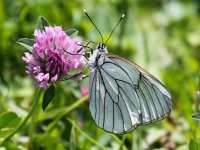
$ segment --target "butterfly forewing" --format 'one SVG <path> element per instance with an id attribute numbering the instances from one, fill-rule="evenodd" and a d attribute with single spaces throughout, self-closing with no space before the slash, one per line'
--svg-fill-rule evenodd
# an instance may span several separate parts
<path id="1" fill-rule="evenodd" d="M 90 84 L 90 108 L 91 114 L 97 125 L 107 131 L 113 133 L 120 134 L 128 132 L 134 129 L 139 125 L 146 124 L 160 120 L 165 117 L 168 116 L 171 110 L 172 104 L 170 95 L 162 83 L 160 83 L 157 79 L 147 72 L 135 64 L 127 60 L 116 55 L 106 54 L 101 57 L 98 61 L 96 67 L 91 71 Z"/>
<path id="2" fill-rule="evenodd" d="M 172 105 L 171 97 L 169 93 L 163 84 L 157 79 L 149 73 L 137 65 L 130 61 L 116 55 L 108 54 L 107 57 L 120 66 L 123 67 L 126 72 L 133 78 L 135 78 L 135 77 L 134 71 L 137 70 L 141 73 L 139 74 L 138 84 L 133 85 L 137 88 L 136 92 L 138 96 L 139 94 L 139 100 L 142 112 L 141 116 L 143 116 L 141 122 L 143 124 L 157 121 L 163 118 L 164 117 L 168 116 L 171 111 Z M 127 67 L 130 66 L 132 67 Z M 145 116 L 142 115 L 144 114 Z"/>

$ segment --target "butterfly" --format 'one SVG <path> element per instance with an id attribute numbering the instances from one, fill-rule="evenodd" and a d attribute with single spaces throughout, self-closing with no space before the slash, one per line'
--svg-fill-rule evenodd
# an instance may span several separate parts
<path id="1" fill-rule="evenodd" d="M 90 102 L 89 106 L 92 118 L 93 118 L 97 126 L 105 130 L 105 131 L 117 134 L 123 134 L 131 131 L 137 128 L 138 126 L 152 123 L 163 119 L 169 115 L 171 111 L 172 107 L 172 102 L 170 94 L 164 85 L 157 79 L 152 75 L 134 63 L 128 60 L 117 55 L 112 54 L 108 53 L 106 46 L 107 41 L 105 42 L 99 43 L 88 59 L 88 63 L 90 68 L 89 94 L 90 92 L 89 101 Z M 97 29 L 99 31 L 86 12 L 85 12 L 88 17 L 93 24 Z M 123 14 L 115 28 L 119 23 L 124 16 Z M 112 34 L 114 30 L 110 33 Z"/>

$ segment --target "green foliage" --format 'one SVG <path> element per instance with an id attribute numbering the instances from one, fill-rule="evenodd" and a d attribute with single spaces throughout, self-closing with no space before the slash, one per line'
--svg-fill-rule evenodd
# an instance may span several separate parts
<path id="1" fill-rule="evenodd" d="M 7 112 L 0 115 L 0 139 L 6 136 L 12 132 L 19 124 L 21 120 L 21 118 L 17 116 L 17 114 L 13 112 Z"/>
<path id="2" fill-rule="evenodd" d="M 192 139 L 191 138 L 189 145 L 189 150 L 200 150 L 200 144 L 199 144 L 195 141 Z"/>
<path id="3" fill-rule="evenodd" d="M 66 31 L 66 34 L 71 37 L 76 37 L 78 33 L 78 30 L 74 29 L 70 29 Z"/>
<path id="4" fill-rule="evenodd" d="M 42 16 L 40 16 L 38 20 L 37 26 L 38 30 L 39 28 L 41 32 L 44 31 L 45 31 L 45 27 L 49 26 L 48 21 Z"/>
<path id="5" fill-rule="evenodd" d="M 35 40 L 34 39 L 26 38 L 21 38 L 16 42 L 21 45 L 31 52 L 32 52 L 32 46 L 35 44 Z M 37 26 L 38 30 L 39 28 L 41 32 L 45 30 L 45 27 L 49 26 L 48 21 L 42 16 L 41 15 L 38 19 Z"/>
<path id="6" fill-rule="evenodd" d="M 21 45 L 31 52 L 32 52 L 32 47 L 35 43 L 35 40 L 33 39 L 25 38 L 21 38 L 16 42 Z"/>
<path id="7" fill-rule="evenodd" d="M 45 92 L 43 97 L 42 106 L 42 107 L 44 111 L 48 105 L 51 101 L 55 95 L 55 89 L 54 85 L 51 85 Z"/>
<path id="8" fill-rule="evenodd" d="M 198 1 L 193 1 L 189 0 L 183 1 L 151 1 L 147 0 L 137 1 L 125 0 L 127 1 L 114 0 L 106 1 L 98 0 L 94 1 L 90 0 L 82 1 L 44 0 L 27 0 L 21 1 L 5 0 L 0 2 L 0 41 L 0 69 L 0 142 L 15 129 L 20 123 L 21 118 L 25 118 L 30 111 L 34 102 L 32 98 L 36 97 L 33 93 L 34 86 L 31 79 L 25 74 L 25 66 L 22 60 L 23 53 L 25 49 L 32 50 L 31 47 L 34 44 L 33 35 L 34 28 L 38 28 L 43 32 L 44 26 L 53 25 L 61 25 L 68 35 L 73 37 L 78 34 L 83 41 L 83 45 L 89 41 L 100 42 L 101 38 L 96 30 L 83 12 L 84 7 L 103 35 L 105 41 L 123 12 L 125 17 L 116 30 L 107 44 L 108 50 L 110 52 L 132 60 L 151 73 L 160 79 L 169 90 L 173 99 L 173 109 L 169 118 L 158 123 L 147 126 L 141 127 L 126 135 L 113 135 L 98 128 L 95 124 L 90 115 L 88 97 L 82 97 L 80 91 L 80 87 L 89 84 L 88 78 L 78 83 L 69 80 L 59 83 L 56 87 L 56 94 L 51 101 L 53 91 L 48 92 L 46 99 L 40 101 L 33 114 L 23 128 L 14 136 L 0 147 L 0 149 L 32 149 L 36 150 L 41 149 L 91 149 L 95 150 L 102 149 L 135 149 L 139 148 L 144 149 L 194 149 L 199 147 L 200 134 L 199 121 L 194 119 L 199 119 L 199 103 L 196 96 L 196 91 L 199 90 L 198 83 L 199 82 L 198 75 L 200 63 L 200 55 L 199 51 L 200 45 L 200 6 Z M 90 47 L 95 48 L 96 45 L 91 44 Z"/>
<path id="9" fill-rule="evenodd" d="M 200 120 L 200 113 L 196 113 L 192 115 L 192 118 L 198 120 Z"/>
<path id="10" fill-rule="evenodd" d="M 18 125 L 20 121 L 20 118 L 13 112 L 7 112 L 5 113 L 0 115 L 0 130 L 3 130 L 5 128 L 15 128 L 17 124 Z"/>

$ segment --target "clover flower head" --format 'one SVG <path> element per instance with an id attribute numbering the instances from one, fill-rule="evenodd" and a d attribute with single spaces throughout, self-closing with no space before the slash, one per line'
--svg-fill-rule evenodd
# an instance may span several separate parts
<path id="1" fill-rule="evenodd" d="M 36 86 L 44 88 L 48 88 L 49 84 L 60 80 L 61 78 L 65 77 L 68 71 L 79 69 L 83 68 L 86 64 L 86 60 L 84 56 L 85 52 L 83 48 L 80 52 L 81 47 L 77 44 L 77 40 L 74 38 L 69 37 L 62 29 L 59 25 L 54 27 L 45 27 L 45 31 L 41 32 L 38 28 L 34 31 L 34 35 L 36 42 L 32 47 L 33 51 L 32 53 L 28 52 L 24 52 L 24 57 L 22 57 L 23 60 L 26 64 L 27 71 L 26 71 L 28 75 L 34 79 Z"/>
<path id="2" fill-rule="evenodd" d="M 85 96 L 89 94 L 89 87 L 87 86 L 81 86 L 80 88 L 80 92 L 82 96 Z"/>
<path id="3" fill-rule="evenodd" d="M 200 91 L 197 91 L 197 96 L 200 100 Z"/>

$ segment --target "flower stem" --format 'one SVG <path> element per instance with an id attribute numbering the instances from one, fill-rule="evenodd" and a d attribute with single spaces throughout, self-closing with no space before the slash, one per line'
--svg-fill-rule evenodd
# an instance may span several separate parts
<path id="1" fill-rule="evenodd" d="M 132 148 L 133 150 L 138 149 L 142 149 L 141 141 L 142 141 L 141 137 L 142 129 L 138 128 L 137 129 L 135 132 L 132 132 L 133 141 Z"/>
<path id="2" fill-rule="evenodd" d="M 98 146 L 99 147 L 103 150 L 107 150 L 107 148 L 101 145 L 91 137 L 89 135 L 82 131 L 83 130 L 79 128 L 73 121 L 68 118 L 68 119 L 78 132 L 82 135 L 92 143 Z"/>
<path id="3" fill-rule="evenodd" d="M 42 93 L 42 89 L 37 88 L 35 91 L 34 96 L 33 102 L 34 102 L 32 107 L 28 114 L 17 128 L 4 139 L 1 144 L 3 144 L 11 138 L 18 132 L 22 129 L 28 120 L 31 116 L 35 109 L 39 101 L 40 97 Z"/>
<path id="4" fill-rule="evenodd" d="M 49 132 L 53 130 L 53 129 L 60 119 L 70 112 L 71 111 L 76 108 L 81 104 L 87 100 L 88 100 L 88 96 L 86 96 L 82 98 L 78 100 L 76 100 L 78 101 L 74 103 L 67 108 L 63 109 L 61 109 L 56 113 L 56 117 L 57 116 L 55 120 L 51 123 L 51 126 L 50 124 L 48 130 Z M 55 114 L 51 114 L 54 115 L 55 115 Z"/>
<path id="5" fill-rule="evenodd" d="M 30 122 L 29 129 L 29 149 L 35 150 L 34 149 L 34 143 L 33 145 L 34 141 L 34 136 L 36 133 L 36 127 L 38 120 L 37 121 L 38 117 L 38 114 L 39 110 L 41 107 L 41 105 L 36 105 L 32 114 L 29 120 L 30 120 L 31 124 Z M 38 97 L 38 99 L 39 101 L 40 97 Z"/>
<path id="6" fill-rule="evenodd" d="M 127 134 L 123 135 L 123 139 L 121 140 L 119 139 L 117 135 L 113 134 L 110 135 L 113 137 L 113 138 L 120 146 L 119 150 L 123 149 L 124 150 L 128 150 L 128 149 L 124 143 L 127 135 L 125 135 Z"/>

